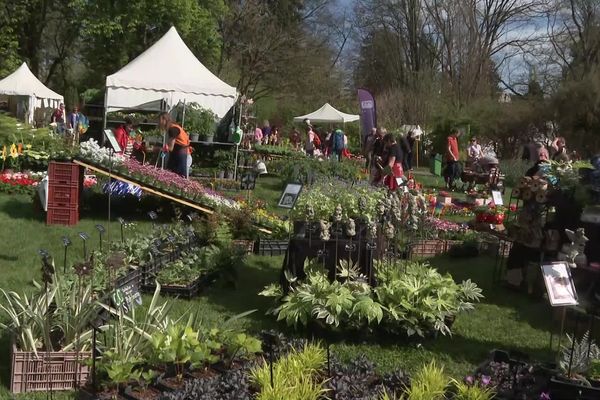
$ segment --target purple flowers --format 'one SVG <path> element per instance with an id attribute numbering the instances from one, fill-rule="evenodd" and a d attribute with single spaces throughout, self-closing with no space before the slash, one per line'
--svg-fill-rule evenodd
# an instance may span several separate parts
<path id="1" fill-rule="evenodd" d="M 482 386 L 487 386 L 489 385 L 491 381 L 491 377 L 490 376 L 482 375 L 481 378 L 481 382 Z"/>
<path id="2" fill-rule="evenodd" d="M 155 181 L 153 184 L 161 185 L 166 188 L 179 192 L 182 196 L 199 201 L 205 202 L 212 206 L 225 206 L 231 208 L 239 208 L 239 205 L 235 202 L 222 196 L 216 192 L 206 188 L 194 180 L 185 178 L 168 170 L 160 169 L 148 164 L 142 164 L 133 159 L 127 159 L 123 162 L 123 166 L 127 169 L 129 175 L 139 178 L 147 179 L 148 178 Z"/>
<path id="3" fill-rule="evenodd" d="M 549 393 L 543 392 L 540 395 L 539 400 L 551 400 L 551 397 L 550 397 Z"/>
<path id="4" fill-rule="evenodd" d="M 469 386 L 474 386 L 479 383 L 479 386 L 483 388 L 489 386 L 491 382 L 491 377 L 486 375 L 482 375 L 477 379 L 470 375 L 465 377 L 464 382 L 466 384 Z"/>

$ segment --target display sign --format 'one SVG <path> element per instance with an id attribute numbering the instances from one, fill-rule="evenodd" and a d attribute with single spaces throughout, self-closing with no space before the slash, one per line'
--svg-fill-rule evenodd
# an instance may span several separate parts
<path id="1" fill-rule="evenodd" d="M 114 293 L 112 297 L 113 302 L 116 308 L 121 308 L 127 313 L 134 307 L 138 305 L 142 305 L 142 299 L 139 286 L 136 282 L 131 282 L 117 289 Z"/>
<path id="2" fill-rule="evenodd" d="M 288 183 L 285 188 L 279 201 L 278 206 L 282 208 L 293 209 L 296 203 L 302 189 L 302 184 L 292 184 Z"/>
<path id="3" fill-rule="evenodd" d="M 502 195 L 500 191 L 492 191 L 492 196 L 493 202 L 495 206 L 502 206 L 503 204 L 503 199 Z"/>
<path id="4" fill-rule="evenodd" d="M 554 262 L 552 263 L 541 265 L 542 273 L 548 296 L 550 302 L 553 307 L 572 305 L 578 305 L 578 300 L 576 290 L 571 277 L 570 269 L 566 262 Z"/>
<path id="5" fill-rule="evenodd" d="M 120 153 L 123 151 L 122 150 L 114 135 L 113 131 L 109 129 L 105 129 L 104 132 L 111 146 L 116 153 Z"/>

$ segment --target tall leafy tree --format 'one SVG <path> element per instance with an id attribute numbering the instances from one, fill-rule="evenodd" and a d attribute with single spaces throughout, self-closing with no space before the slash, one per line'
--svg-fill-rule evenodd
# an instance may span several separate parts
<path id="1" fill-rule="evenodd" d="M 141 53 L 164 34 L 171 26 L 175 26 L 186 43 L 200 60 L 209 67 L 215 66 L 221 41 L 216 18 L 227 10 L 222 0 L 208 0 L 200 2 L 196 0 L 134 0 L 126 1 L 104 0 L 92 0 L 87 2 L 82 32 L 82 55 L 89 68 L 88 83 L 93 86 L 102 86 L 106 76 L 116 71 Z"/>

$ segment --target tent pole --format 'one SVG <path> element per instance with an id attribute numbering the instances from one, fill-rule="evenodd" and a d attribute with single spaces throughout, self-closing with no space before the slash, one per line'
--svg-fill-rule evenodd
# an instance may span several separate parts
<path id="1" fill-rule="evenodd" d="M 186 100 L 185 98 L 183 104 L 182 119 L 182 123 L 181 121 L 182 128 L 186 129 L 185 128 L 185 122 L 186 104 Z"/>
<path id="2" fill-rule="evenodd" d="M 108 86 L 105 90 L 104 106 L 103 119 L 103 130 L 105 130 L 107 126 L 107 102 Z M 66 118 L 65 119 L 66 121 Z"/>

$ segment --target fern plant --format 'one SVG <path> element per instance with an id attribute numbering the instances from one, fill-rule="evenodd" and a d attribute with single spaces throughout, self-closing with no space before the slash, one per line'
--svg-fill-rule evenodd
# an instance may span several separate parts
<path id="1" fill-rule="evenodd" d="M 600 358 L 600 349 L 593 339 L 589 338 L 589 332 L 586 331 L 580 340 L 578 340 L 573 336 L 567 335 L 566 343 L 561 346 L 561 351 L 559 357 L 559 366 L 563 373 L 568 374 L 570 368 L 570 374 L 569 378 L 573 377 L 577 378 L 581 377 L 587 373 L 591 365 L 591 361 Z"/>

